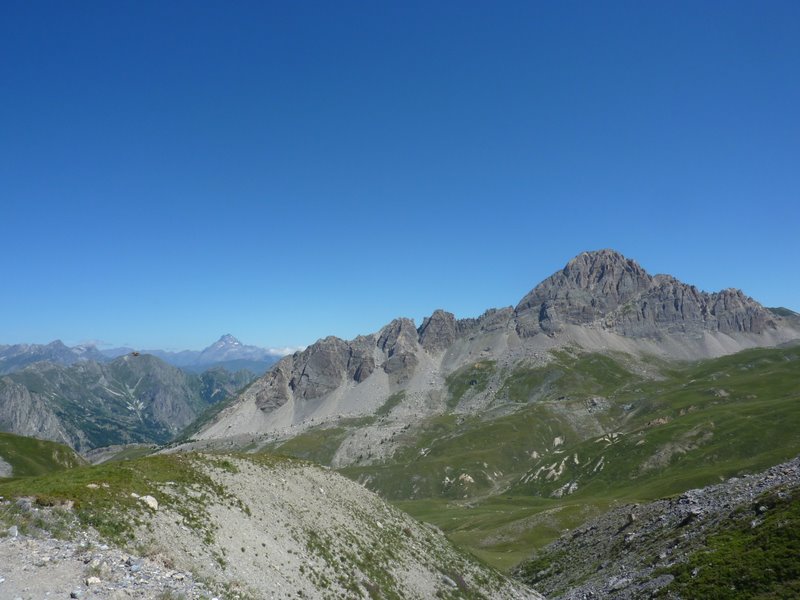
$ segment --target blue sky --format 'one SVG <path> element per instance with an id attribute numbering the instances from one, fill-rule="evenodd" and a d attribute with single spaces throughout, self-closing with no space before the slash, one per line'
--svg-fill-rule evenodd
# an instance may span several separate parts
<path id="1" fill-rule="evenodd" d="M 532 287 L 582 250 L 612 247 L 639 261 L 650 273 L 667 272 L 709 291 L 737 286 L 765 304 L 800 309 L 800 5 L 796 2 L 234 2 L 45 2 L 12 0 L 0 7 L 0 233 L 4 289 L 0 297 L 0 343 L 97 340 L 140 347 L 201 348 L 229 331 L 247 343 L 269 346 L 302 346 L 328 334 L 348 338 L 375 330 L 396 316 L 422 317 L 438 308 L 473 317 L 487 308 L 514 304 Z"/>

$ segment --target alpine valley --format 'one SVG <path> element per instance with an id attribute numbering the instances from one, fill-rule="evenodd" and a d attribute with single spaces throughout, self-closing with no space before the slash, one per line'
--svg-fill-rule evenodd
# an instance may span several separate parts
<path id="1" fill-rule="evenodd" d="M 106 446 L 135 443 L 166 443 L 203 413 L 240 390 L 277 359 L 273 351 L 243 344 L 227 333 L 205 350 L 173 353 L 156 350 L 142 351 L 126 348 L 101 351 L 91 345 L 69 347 L 58 340 L 45 345 L 23 344 L 0 346 L 0 430 L 65 443 L 82 452 Z"/>
<path id="2" fill-rule="evenodd" d="M 650 275 L 636 262 L 610 249 L 581 253 L 513 305 L 463 320 L 439 309 L 419 325 L 400 317 L 376 332 L 346 341 L 331 336 L 280 360 L 237 394 L 233 390 L 248 382 L 222 370 L 200 376 L 176 370 L 153 356 L 125 354 L 106 364 L 88 360 L 25 367 L 0 378 L 0 425 L 15 433 L 61 441 L 78 450 L 143 440 L 142 426 L 156 443 L 172 442 L 146 457 L 119 463 L 127 450 L 108 452 L 114 461 L 91 467 L 66 447 L 32 446 L 46 443 L 13 436 L 0 439 L 0 454 L 16 478 L 0 485 L 9 513 L 31 530 L 51 530 L 57 520 L 127 552 L 157 573 L 156 558 L 187 574 L 176 591 L 194 599 L 213 589 L 227 597 L 272 597 L 353 598 L 533 598 L 538 596 L 573 598 L 793 597 L 800 588 L 800 567 L 792 560 L 800 534 L 800 466 L 800 315 L 784 308 L 766 308 L 735 288 L 709 294 L 668 275 Z M 743 551 L 763 547 L 769 538 L 769 550 L 749 556 L 753 569 L 736 568 Z M 108 557 L 105 578 L 124 588 Z M 24 465 L 16 448 L 26 444 L 35 459 Z M 53 514 L 53 506 L 70 506 L 67 516 Z M 47 516 L 34 527 L 32 509 Z M 148 390 L 146 403 L 135 390 Z"/>

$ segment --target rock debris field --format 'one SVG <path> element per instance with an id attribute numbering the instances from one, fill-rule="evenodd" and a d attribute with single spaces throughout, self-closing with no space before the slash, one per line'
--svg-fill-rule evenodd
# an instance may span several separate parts
<path id="1" fill-rule="evenodd" d="M 5 499 L 0 506 L 0 556 L 0 598 L 30 600 L 53 598 L 107 599 L 152 598 L 159 600 L 197 599 L 258 600 L 276 598 L 387 598 L 437 598 L 538 599 L 541 595 L 458 552 L 438 529 L 422 524 L 389 505 L 363 487 L 328 470 L 290 460 L 261 461 L 238 456 L 185 455 L 175 459 L 197 471 L 198 478 L 160 482 L 135 494 L 125 489 L 128 505 L 115 516 L 134 524 L 132 540 L 126 543 L 101 538 L 95 530 L 81 526 L 72 506 L 40 506 L 34 498 Z M 97 481 L 91 491 L 97 494 L 115 494 L 114 487 Z"/>

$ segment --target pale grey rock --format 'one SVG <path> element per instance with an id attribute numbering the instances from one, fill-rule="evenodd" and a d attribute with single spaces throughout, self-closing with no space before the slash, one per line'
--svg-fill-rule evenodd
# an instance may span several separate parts
<path id="1" fill-rule="evenodd" d="M 775 315 L 739 290 L 731 289 L 709 294 L 667 275 L 650 276 L 635 262 L 612 250 L 583 253 L 570 261 L 564 269 L 548 278 L 523 298 L 516 307 L 517 331 L 523 337 L 539 333 L 556 334 L 567 324 L 597 326 L 633 338 L 657 338 L 666 334 L 687 334 L 695 337 L 707 332 L 760 334 L 777 328 Z"/>
<path id="2" fill-rule="evenodd" d="M 610 249 L 579 254 L 562 269 L 539 284 L 514 307 L 488 310 L 478 318 L 456 319 L 453 314 L 438 309 L 418 327 L 408 318 L 397 318 L 375 333 L 347 341 L 328 337 L 282 360 L 250 389 L 241 402 L 223 414 L 199 435 L 212 431 L 211 437 L 247 430 L 249 403 L 255 397 L 255 407 L 268 414 L 292 401 L 292 408 L 264 421 L 264 432 L 290 426 L 296 430 L 316 424 L 315 417 L 334 418 L 338 414 L 368 414 L 380 404 L 374 400 L 405 391 L 404 410 L 427 410 L 438 402 L 437 393 L 450 373 L 480 360 L 493 361 L 505 367 L 546 363 L 549 350 L 568 345 L 592 351 L 616 350 L 621 352 L 658 354 L 682 360 L 718 356 L 755 346 L 774 346 L 800 337 L 800 316 L 795 324 L 793 312 L 782 309 L 768 310 L 736 289 L 709 294 L 666 275 L 650 276 L 638 263 Z M 469 410 L 481 410 L 502 382 L 489 382 L 485 395 L 471 404 Z M 595 398 L 586 405 L 587 413 L 607 410 L 607 402 Z"/>
<path id="3" fill-rule="evenodd" d="M 255 393 L 255 402 L 257 407 L 262 411 L 269 412 L 285 404 L 292 397 L 293 389 L 290 385 L 292 381 L 295 356 L 290 356 L 283 359 L 257 382 L 257 389 Z"/>
<path id="4" fill-rule="evenodd" d="M 424 349 L 430 352 L 440 352 L 447 349 L 455 340 L 457 329 L 454 314 L 438 309 L 429 317 L 425 318 L 421 326 L 418 331 L 419 335 L 419 343 Z"/>
<path id="5" fill-rule="evenodd" d="M 362 336 L 348 342 L 335 337 L 328 337 L 318 341 L 304 350 L 279 361 L 255 386 L 255 402 L 257 407 L 265 412 L 270 412 L 284 405 L 291 399 L 303 402 L 321 397 L 349 381 L 360 383 L 369 377 L 376 368 L 374 353 L 376 342 L 375 336 Z"/>
<path id="6" fill-rule="evenodd" d="M 390 375 L 393 383 L 399 384 L 409 379 L 418 363 L 416 353 L 419 348 L 417 331 L 412 320 L 405 318 L 400 318 L 393 321 L 382 329 L 378 337 L 377 345 L 385 354 L 388 358 L 382 365 L 383 371 Z"/>
<path id="7" fill-rule="evenodd" d="M 367 379 L 375 369 L 374 348 L 375 343 L 373 336 L 359 336 L 349 344 L 349 354 L 347 364 L 347 377 L 358 383 Z"/>
<path id="8" fill-rule="evenodd" d="M 649 289 L 653 279 L 635 262 L 612 250 L 602 250 L 597 252 L 585 252 L 572 259 L 562 270 L 554 274 L 541 283 L 522 299 L 516 307 L 518 331 L 522 337 L 542 332 L 549 333 L 558 332 L 564 323 L 577 324 L 587 324 L 612 311 Z"/>

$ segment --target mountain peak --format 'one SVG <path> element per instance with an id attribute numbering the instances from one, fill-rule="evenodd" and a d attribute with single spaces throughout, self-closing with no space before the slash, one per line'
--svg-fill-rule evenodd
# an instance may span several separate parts
<path id="1" fill-rule="evenodd" d="M 655 336 L 665 332 L 699 333 L 706 330 L 726 333 L 743 332 L 760 333 L 775 326 L 769 314 L 762 306 L 739 290 L 727 289 L 711 295 L 668 275 L 651 276 L 635 261 L 612 249 L 605 249 L 582 253 L 570 260 L 564 268 L 546 279 L 524 297 L 516 307 L 519 334 L 524 336 L 533 335 L 540 331 L 550 334 L 560 331 L 565 324 L 605 327 L 633 337 Z"/>
<path id="2" fill-rule="evenodd" d="M 231 334 L 227 333 L 222 335 L 217 342 L 217 344 L 235 345 L 239 345 L 242 343 L 238 339 Z"/>
<path id="3" fill-rule="evenodd" d="M 652 279 L 641 266 L 633 259 L 629 259 L 620 253 L 612 249 L 602 249 L 600 250 L 583 252 L 569 261 L 562 271 L 565 275 L 571 273 L 579 277 L 574 281 L 580 285 L 581 279 L 585 281 L 598 281 L 609 276 L 613 278 L 629 273 L 639 278 L 648 280 Z"/>
<path id="4" fill-rule="evenodd" d="M 636 262 L 611 249 L 584 252 L 571 259 L 563 269 L 546 279 L 524 297 L 515 308 L 522 326 L 522 333 L 532 333 L 540 328 L 545 332 L 557 331 L 563 322 L 578 323 L 588 323 L 610 312 L 649 289 L 652 285 L 653 278 Z"/>
<path id="5" fill-rule="evenodd" d="M 625 262 L 630 261 L 623 254 L 611 248 L 605 248 L 603 249 L 584 251 L 580 253 L 571 259 L 567 264 L 575 263 L 587 258 L 593 261 L 598 261 L 600 260 L 612 262 Z"/>

